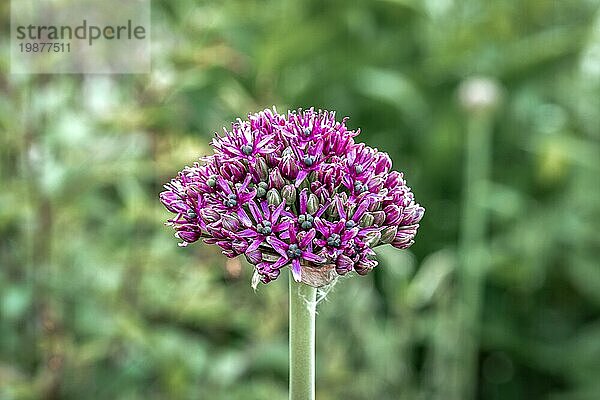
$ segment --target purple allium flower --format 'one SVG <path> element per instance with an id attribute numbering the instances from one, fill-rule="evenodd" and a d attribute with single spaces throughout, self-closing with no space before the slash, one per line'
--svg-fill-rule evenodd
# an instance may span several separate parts
<path id="1" fill-rule="evenodd" d="M 353 139 L 360 133 L 346 128 L 346 120 L 336 121 L 334 112 L 311 109 L 279 115 L 274 108 L 250 115 L 247 120 L 238 120 L 222 135 L 216 135 L 212 142 L 214 153 L 185 168 L 165 186 L 160 198 L 167 210 L 176 215 L 167 222 L 174 227 L 181 246 L 203 239 L 206 243 L 218 245 L 227 257 L 243 255 L 255 268 L 258 280 L 267 283 L 277 278 L 282 267 L 289 265 L 295 279 L 316 286 L 328 283 L 332 275 L 343 275 L 353 270 L 363 276 L 377 265 L 373 248 L 386 243 L 403 250 L 413 244 L 424 210 L 414 198 L 401 173 L 391 170 L 392 161 L 388 155 Z M 315 271 L 325 270 L 323 281 L 315 280 Z M 303 271 L 311 274 L 310 281 L 303 279 Z"/>

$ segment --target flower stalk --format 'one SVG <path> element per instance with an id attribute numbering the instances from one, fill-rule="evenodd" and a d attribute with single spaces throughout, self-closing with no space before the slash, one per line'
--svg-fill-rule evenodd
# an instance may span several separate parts
<path id="1" fill-rule="evenodd" d="M 486 208 L 492 151 L 492 139 L 494 115 L 500 100 L 500 87 L 490 78 L 473 78 L 463 83 L 459 91 L 460 100 L 468 116 L 464 178 L 465 184 L 461 232 L 459 247 L 460 253 L 460 267 L 457 275 L 458 295 L 457 316 L 458 328 L 455 339 L 461 341 L 461 352 L 456 355 L 452 384 L 453 388 L 444 394 L 444 398 L 457 399 L 472 399 L 476 397 L 477 359 L 482 301 L 484 293 L 485 278 L 489 264 L 488 258 L 485 253 L 486 233 L 488 226 L 488 213 Z"/>
<path id="2" fill-rule="evenodd" d="M 296 282 L 291 272 L 289 278 L 289 400 L 315 400 L 315 327 L 316 305 L 316 293 L 317 289 L 301 282 Z"/>

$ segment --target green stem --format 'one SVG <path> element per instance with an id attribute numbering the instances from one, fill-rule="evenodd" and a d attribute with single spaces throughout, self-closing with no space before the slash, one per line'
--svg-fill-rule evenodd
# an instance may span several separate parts
<path id="1" fill-rule="evenodd" d="M 289 361 L 290 365 L 289 372 L 289 400 L 315 400 L 315 325 L 316 303 L 316 288 L 300 283 L 295 282 L 290 272 L 289 277 Z"/>
<path id="2" fill-rule="evenodd" d="M 475 393 L 477 377 L 477 356 L 479 344 L 480 315 L 481 311 L 485 276 L 487 268 L 487 260 L 483 253 L 485 244 L 485 235 L 487 227 L 487 213 L 484 203 L 488 196 L 486 188 L 488 183 L 491 153 L 492 119 L 490 114 L 477 114 L 470 117 L 467 135 L 465 179 L 466 188 L 464 197 L 460 245 L 461 265 L 458 276 L 458 284 L 460 292 L 460 297 L 458 321 L 461 326 L 459 334 L 462 344 L 456 367 L 459 377 L 457 384 L 456 399 L 475 399 Z"/>

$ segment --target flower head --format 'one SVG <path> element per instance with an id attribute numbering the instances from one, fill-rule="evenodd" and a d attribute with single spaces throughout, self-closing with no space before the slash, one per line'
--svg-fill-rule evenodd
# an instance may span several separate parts
<path id="1" fill-rule="evenodd" d="M 388 155 L 354 140 L 360 132 L 346 128 L 346 119 L 337 122 L 333 112 L 310 109 L 279 115 L 274 108 L 250 115 L 247 120 L 237 120 L 230 129 L 212 139 L 213 154 L 184 169 L 166 185 L 160 196 L 161 202 L 175 216 L 167 221 L 175 230 L 181 246 L 203 239 L 206 243 L 218 245 L 227 257 L 243 255 L 254 266 L 259 280 L 266 284 L 279 276 L 281 268 L 289 265 L 295 280 L 302 281 L 304 269 L 317 270 L 320 266 L 341 275 L 354 271 L 363 276 L 377 265 L 373 248 L 386 243 L 403 250 L 413 243 L 424 209 L 417 204 L 401 173 L 391 170 L 392 162 Z"/>

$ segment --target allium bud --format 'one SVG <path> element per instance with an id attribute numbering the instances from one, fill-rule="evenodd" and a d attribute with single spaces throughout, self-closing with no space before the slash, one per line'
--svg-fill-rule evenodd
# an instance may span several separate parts
<path id="1" fill-rule="evenodd" d="M 278 206 L 280 205 L 282 201 L 281 197 L 279 193 L 276 189 L 273 188 L 268 191 L 266 196 L 268 204 L 272 205 L 273 206 Z"/>
<path id="2" fill-rule="evenodd" d="M 245 169 L 244 165 L 237 161 L 235 162 L 230 162 L 222 165 L 222 174 L 230 180 L 237 182 L 243 180 L 245 173 Z"/>
<path id="3" fill-rule="evenodd" d="M 317 197 L 317 196 L 311 193 L 308 197 L 307 204 L 307 212 L 311 214 L 315 214 L 318 211 L 319 207 L 319 201 Z"/>
<path id="4" fill-rule="evenodd" d="M 385 244 L 387 244 L 391 243 L 394 239 L 397 233 L 397 227 L 395 226 L 386 226 L 381 232 L 381 237 L 380 241 Z"/>
<path id="5" fill-rule="evenodd" d="M 364 228 L 372 226 L 374 222 L 374 218 L 372 214 L 370 213 L 365 213 L 361 218 L 359 222 L 359 225 Z"/>
<path id="6" fill-rule="evenodd" d="M 285 184 L 284 179 L 278 167 L 276 167 L 271 170 L 269 177 L 269 186 L 272 188 L 281 189 Z"/>
<path id="7" fill-rule="evenodd" d="M 403 183 L 401 173 L 400 173 L 396 171 L 391 171 L 393 172 L 390 172 L 386 179 L 385 184 L 386 187 L 391 188 L 395 188 Z"/>
<path id="8" fill-rule="evenodd" d="M 376 174 L 380 174 L 387 171 L 391 168 L 392 163 L 390 158 L 389 157 L 386 153 L 377 153 L 378 155 L 378 159 L 375 165 L 375 172 Z"/>
<path id="9" fill-rule="evenodd" d="M 365 243 L 371 248 L 375 246 L 379 243 L 382 236 L 382 234 L 377 231 L 373 231 L 375 232 L 368 233 L 365 237 Z"/>
<path id="10" fill-rule="evenodd" d="M 371 249 L 367 249 L 366 251 L 361 254 L 359 260 L 354 267 L 356 272 L 361 275 L 365 275 L 375 267 L 379 264 L 374 257 L 374 253 Z"/>
<path id="11" fill-rule="evenodd" d="M 347 206 L 347 215 L 349 216 L 353 216 L 356 209 L 356 204 L 350 204 L 348 205 Z M 345 204 L 345 202 L 343 198 L 342 200 L 342 204 Z"/>
<path id="12" fill-rule="evenodd" d="M 340 216 L 337 209 L 336 205 L 333 203 L 328 207 L 327 211 L 330 216 L 334 218 L 339 218 Z"/>
<path id="13" fill-rule="evenodd" d="M 284 156 L 280 164 L 280 168 L 283 175 L 284 176 L 289 179 L 294 180 L 298 174 L 299 168 L 293 156 Z"/>
<path id="14" fill-rule="evenodd" d="M 394 247 L 400 249 L 405 249 L 411 246 L 414 242 L 414 240 L 398 240 L 396 239 L 390 244 Z"/>
<path id="15" fill-rule="evenodd" d="M 355 271 L 360 275 L 366 275 L 372 268 L 370 263 L 368 262 L 359 261 L 359 262 L 354 265 Z"/>
<path id="16" fill-rule="evenodd" d="M 192 243 L 198 240 L 200 236 L 199 232 L 193 231 L 187 231 L 183 230 L 177 232 L 176 236 L 185 241 L 185 242 Z"/>
<path id="17" fill-rule="evenodd" d="M 297 193 L 296 188 L 294 185 L 288 184 L 289 185 L 285 185 L 281 191 L 281 195 L 288 205 L 295 204 L 296 200 Z"/>
<path id="18" fill-rule="evenodd" d="M 267 163 L 265 159 L 261 157 L 258 157 L 256 161 L 256 169 L 259 175 L 260 180 L 262 181 L 266 181 L 269 177 L 269 172 Z"/>
<path id="19" fill-rule="evenodd" d="M 248 247 L 248 243 L 242 240 L 234 240 L 232 243 L 232 248 L 235 252 L 237 254 L 233 255 L 236 256 L 245 252 Z"/>
<path id="20" fill-rule="evenodd" d="M 163 192 L 159 195 L 162 202 L 167 209 L 169 211 L 173 213 L 182 213 L 187 209 L 187 205 L 175 194 L 171 192 Z"/>
<path id="21" fill-rule="evenodd" d="M 383 211 L 373 211 L 375 212 L 371 212 L 371 214 L 373 217 L 374 218 L 373 223 L 376 226 L 381 226 L 384 224 L 386 217 L 385 212 Z"/>
<path id="22" fill-rule="evenodd" d="M 418 225 L 411 225 L 413 226 L 402 227 L 400 230 L 399 228 L 395 237 L 395 240 L 403 240 L 411 238 L 416 234 L 416 231 L 418 227 Z"/>
<path id="23" fill-rule="evenodd" d="M 246 258 L 249 263 L 254 265 L 259 264 L 262 260 L 262 252 L 258 249 L 244 253 Z"/>
<path id="24" fill-rule="evenodd" d="M 269 187 L 267 183 L 262 181 L 258 183 L 257 188 L 257 195 L 256 193 L 257 198 L 264 198 L 266 195 L 268 188 Z"/>
<path id="25" fill-rule="evenodd" d="M 222 218 L 222 222 L 223 228 L 224 228 L 229 231 L 235 232 L 239 229 L 240 225 L 240 222 L 238 218 L 235 214 L 223 214 Z"/>
<path id="26" fill-rule="evenodd" d="M 275 153 L 274 152 L 272 153 L 268 153 L 265 155 L 265 159 L 269 167 L 276 167 L 279 161 L 277 158 Z"/>
<path id="27" fill-rule="evenodd" d="M 398 231 L 394 239 L 391 244 L 394 247 L 402 249 L 409 247 L 414 242 L 413 239 L 416 233 L 418 225 L 412 225 L 414 226 L 404 227 L 402 229 L 398 229 Z"/>
<path id="28" fill-rule="evenodd" d="M 220 214 L 215 210 L 213 209 L 203 208 L 199 210 L 199 211 L 201 218 L 208 223 L 217 222 L 220 218 Z"/>
<path id="29" fill-rule="evenodd" d="M 328 198 L 328 194 L 326 189 L 322 187 L 318 189 L 317 189 L 315 193 L 315 195 L 317 195 L 320 202 L 322 204 L 326 202 Z"/>
<path id="30" fill-rule="evenodd" d="M 400 221 L 402 219 L 402 215 L 400 207 L 394 204 L 385 206 L 384 211 L 386 215 L 386 219 L 385 221 L 386 225 L 397 225 Z"/>
<path id="31" fill-rule="evenodd" d="M 336 270 L 339 275 L 343 275 L 352 270 L 354 264 L 351 258 L 347 256 L 342 254 L 338 258 L 336 262 Z"/>
<path id="32" fill-rule="evenodd" d="M 467 111 L 476 113 L 494 110 L 500 102 L 502 93 L 499 84 L 493 79 L 485 77 L 472 77 L 461 83 L 458 92 L 459 100 L 462 107 Z"/>
<path id="33" fill-rule="evenodd" d="M 413 206 L 408 207 L 404 210 L 403 217 L 401 221 L 404 225 L 411 225 L 417 223 L 421 219 L 424 212 L 424 209 L 417 204 Z"/>

